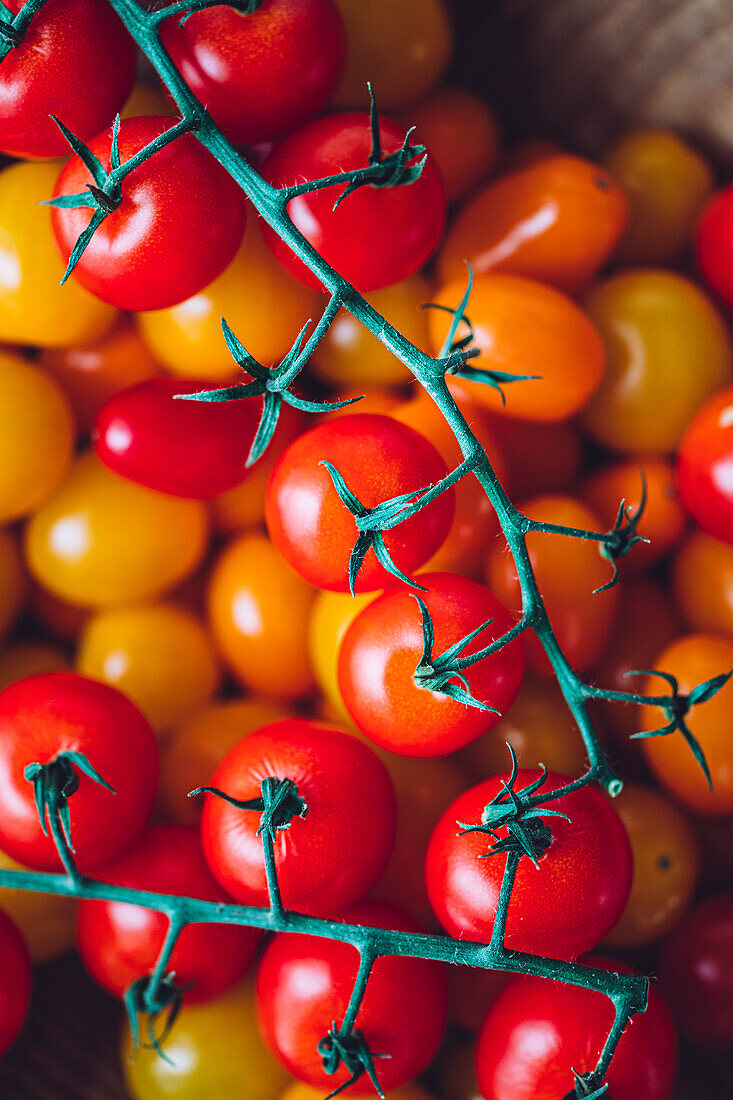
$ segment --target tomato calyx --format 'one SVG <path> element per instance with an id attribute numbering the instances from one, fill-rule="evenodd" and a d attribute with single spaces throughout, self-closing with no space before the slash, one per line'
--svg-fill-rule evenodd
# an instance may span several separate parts
<path id="1" fill-rule="evenodd" d="M 495 621 L 492 617 L 437 656 L 433 656 L 434 634 L 433 622 L 425 602 L 416 594 L 410 593 L 419 606 L 422 620 L 423 652 L 412 679 L 417 687 L 445 695 L 458 702 L 481 710 L 499 714 L 497 709 L 477 699 L 472 695 L 470 685 L 460 670 L 468 667 L 499 649 L 511 639 L 506 635 L 471 656 L 461 658 L 462 651 Z M 453 679 L 458 680 L 458 684 L 449 682 Z"/>
<path id="2" fill-rule="evenodd" d="M 640 467 L 639 471 L 642 487 L 640 501 L 635 511 L 626 506 L 625 499 L 621 500 L 613 527 L 606 533 L 606 538 L 599 546 L 600 555 L 610 562 L 613 568 L 613 574 L 610 581 L 594 590 L 593 595 L 613 588 L 620 580 L 618 560 L 626 556 L 633 546 L 641 542 L 649 544 L 650 539 L 638 534 L 637 526 L 644 512 L 647 501 L 647 482 L 644 470 Z"/>
<path id="3" fill-rule="evenodd" d="M 342 1032 L 334 1021 L 328 1034 L 317 1043 L 317 1050 L 321 1058 L 324 1071 L 329 1075 L 335 1073 L 342 1063 L 352 1076 L 345 1081 L 329 1094 L 324 1100 L 330 1100 L 357 1081 L 366 1073 L 380 1097 L 384 1100 L 384 1095 L 377 1076 L 374 1060 L 378 1058 L 389 1058 L 391 1055 L 372 1052 L 362 1032 L 356 1028 Z"/>
<path id="4" fill-rule="evenodd" d="M 574 1075 L 575 1083 L 573 1090 L 566 1095 L 562 1100 L 600 1100 L 601 1097 L 605 1097 L 605 1100 L 612 1100 L 608 1092 L 608 1085 L 604 1084 L 596 1087 L 594 1083 L 594 1074 L 580 1075 L 573 1071 Z"/>
<path id="5" fill-rule="evenodd" d="M 125 992 L 123 1000 L 130 1027 L 133 1053 L 141 1048 L 155 1051 L 164 1060 L 173 1064 L 164 1052 L 162 1047 L 170 1033 L 182 1006 L 184 996 L 196 983 L 191 982 L 183 986 L 178 986 L 175 980 L 175 972 L 156 978 L 144 976 L 131 983 Z M 139 1018 L 142 1014 L 146 1020 L 147 1041 L 142 1040 L 140 1033 Z M 163 1025 L 160 1031 L 156 1031 L 156 1025 L 162 1016 Z"/>
<path id="6" fill-rule="evenodd" d="M 261 784 L 262 797 L 246 800 L 239 800 L 214 787 L 204 786 L 189 792 L 189 798 L 204 793 L 212 794 L 238 809 L 258 811 L 262 814 L 256 836 L 266 835 L 273 842 L 276 838 L 276 831 L 289 829 L 294 817 L 306 818 L 309 812 L 307 804 L 298 794 L 297 784 L 287 778 L 266 777 Z"/>
<path id="7" fill-rule="evenodd" d="M 12 17 L 8 19 L 0 19 L 0 62 L 6 57 L 10 50 L 22 44 L 29 25 L 33 17 L 43 6 L 46 0 L 27 0 L 15 16 L 3 5 L 2 12 Z"/>

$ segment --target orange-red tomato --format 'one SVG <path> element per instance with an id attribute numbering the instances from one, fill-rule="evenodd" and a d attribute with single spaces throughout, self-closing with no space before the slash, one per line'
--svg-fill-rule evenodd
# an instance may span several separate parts
<path id="1" fill-rule="evenodd" d="M 26 586 L 25 573 L 15 537 L 8 530 L 0 530 L 0 638 L 4 637 L 12 627 L 23 605 Z"/>
<path id="2" fill-rule="evenodd" d="M 537 376 L 530 380 L 507 383 L 503 386 L 506 405 L 495 387 L 476 382 L 470 387 L 474 399 L 498 414 L 539 421 L 562 421 L 583 407 L 601 382 L 606 354 L 601 338 L 593 323 L 573 301 L 564 294 L 535 280 L 510 274 L 487 274 L 476 277 L 466 311 L 474 332 L 474 344 L 482 354 L 470 362 L 471 368 L 500 371 L 521 376 Z M 429 323 L 433 354 L 438 354 L 451 320 L 443 311 L 431 310 Z M 465 273 L 462 279 L 443 286 L 436 296 L 436 303 L 455 309 L 465 289 Z M 458 327 L 457 337 L 468 334 L 467 326 Z"/>
<path id="3" fill-rule="evenodd" d="M 41 641 L 21 641 L 8 646 L 0 652 L 0 690 L 20 679 L 40 673 L 58 671 L 69 668 L 70 662 L 65 652 L 59 647 L 50 643 Z"/>
<path id="4" fill-rule="evenodd" d="M 678 552 L 673 562 L 672 582 L 675 599 L 688 625 L 695 630 L 723 633 L 733 637 L 733 546 L 716 539 L 702 531 L 694 530 Z"/>
<path id="5" fill-rule="evenodd" d="M 574 156 L 559 154 L 537 160 L 490 183 L 475 194 L 459 212 L 448 234 L 438 260 L 441 277 L 446 280 L 464 277 L 464 260 L 470 261 L 477 275 L 492 271 L 511 272 L 543 281 L 568 292 L 574 292 L 586 285 L 611 255 L 626 224 L 628 203 L 623 191 L 603 167 Z"/>

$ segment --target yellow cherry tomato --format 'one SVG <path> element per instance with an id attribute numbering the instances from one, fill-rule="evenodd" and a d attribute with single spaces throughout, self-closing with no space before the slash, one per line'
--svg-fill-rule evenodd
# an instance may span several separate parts
<path id="1" fill-rule="evenodd" d="M 209 380 L 225 380 L 240 373 L 226 346 L 221 326 L 223 316 L 251 355 L 265 365 L 274 364 L 284 357 L 304 324 L 320 315 L 325 298 L 289 276 L 263 241 L 256 213 L 250 208 L 243 242 L 234 259 L 221 275 L 198 294 L 172 308 L 136 314 L 136 320 L 141 336 L 157 360 L 176 376 Z"/>
<path id="2" fill-rule="evenodd" d="M 9 646 L 0 653 L 0 690 L 20 679 L 40 673 L 65 670 L 71 664 L 61 647 L 49 643 L 37 641 L 27 642 L 18 642 Z"/>
<path id="3" fill-rule="evenodd" d="M 695 630 L 717 632 L 733 637 L 733 546 L 716 539 L 701 531 L 695 530 L 678 552 L 673 564 L 672 579 L 677 604 L 689 626 Z"/>
<path id="4" fill-rule="evenodd" d="M 625 190 L 630 202 L 630 220 L 615 252 L 615 259 L 624 264 L 662 264 L 675 260 L 693 232 L 697 218 L 713 186 L 713 176 L 709 164 L 677 135 L 669 131 L 648 129 L 633 131 L 623 136 L 608 152 L 604 160 L 605 166 Z"/>
<path id="5" fill-rule="evenodd" d="M 335 0 L 345 22 L 347 38 L 347 57 L 345 70 L 334 100 L 335 106 L 365 108 L 369 103 L 367 80 L 373 84 L 379 107 L 385 112 L 416 101 L 425 95 L 438 83 L 450 60 L 453 46 L 452 29 L 443 0 L 400 0 L 399 4 L 388 0 Z"/>
<path id="6" fill-rule="evenodd" d="M 208 530 L 206 507 L 200 502 L 165 496 L 124 479 L 105 468 L 90 452 L 79 459 L 57 490 L 32 517 L 26 529 L 26 554 L 30 571 L 41 584 L 68 602 L 94 607 L 106 607 L 153 598 L 168 590 L 194 570 L 206 551 Z"/>
<path id="7" fill-rule="evenodd" d="M 633 876 L 630 896 L 619 920 L 605 940 L 605 944 L 616 947 L 638 947 L 657 940 L 666 934 L 683 915 L 689 905 L 697 882 L 699 862 L 697 843 L 691 826 L 682 812 L 660 792 L 636 783 L 626 783 L 621 794 L 612 801 L 627 831 L 633 854 Z"/>
<path id="8" fill-rule="evenodd" d="M 8 531 L 0 529 L 0 638 L 4 637 L 13 625 L 23 605 L 26 589 L 26 579 L 22 561 L 15 537 Z"/>
<path id="9" fill-rule="evenodd" d="M 26 162 L 11 165 L 0 172 L 0 341 L 42 347 L 65 347 L 98 339 L 113 321 L 116 311 L 90 294 L 74 279 L 61 286 L 65 266 L 52 233 L 49 208 L 38 204 L 51 197 L 60 169 L 60 162 Z"/>
<path id="10" fill-rule="evenodd" d="M 619 273 L 600 283 L 588 296 L 586 307 L 606 343 L 607 363 L 604 379 L 582 414 L 585 426 L 596 440 L 616 451 L 668 452 L 676 448 L 682 432 L 699 407 L 733 375 L 733 352 L 724 321 L 708 297 L 687 278 L 667 271 L 645 269 Z"/>
<path id="11" fill-rule="evenodd" d="M 128 99 L 120 113 L 122 119 L 144 116 L 164 116 L 173 114 L 171 100 L 165 98 L 159 88 L 147 83 L 137 82 L 134 87 Z"/>
<path id="12" fill-rule="evenodd" d="M 310 1086 L 302 1082 L 293 1081 L 280 1096 L 278 1100 L 323 1100 L 323 1089 Z M 433 1100 L 432 1096 L 417 1083 L 413 1082 L 385 1093 L 385 1100 Z M 352 1095 L 359 1096 L 374 1095 L 373 1085 L 370 1092 L 361 1089 L 361 1081 L 348 1090 Z"/>
<path id="13" fill-rule="evenodd" d="M 315 684 L 307 652 L 308 622 L 315 591 L 291 571 L 266 537 L 259 534 L 245 534 L 231 542 L 220 555 L 211 572 L 208 594 L 208 615 L 214 638 L 224 659 L 238 679 L 251 690 L 280 699 L 294 699 L 307 694 Z"/>
<path id="14" fill-rule="evenodd" d="M 161 747 L 160 796 L 164 810 L 175 821 L 191 824 L 197 824 L 202 809 L 201 800 L 187 798 L 188 792 L 209 782 L 217 765 L 232 746 L 248 734 L 262 726 L 289 716 L 289 711 L 276 702 L 260 698 L 249 698 L 208 703 L 185 721 L 173 729 Z"/>
<path id="15" fill-rule="evenodd" d="M 60 387 L 48 374 L 17 356 L 0 351 L 0 524 L 26 515 L 39 506 L 61 481 L 71 461 L 74 438 L 74 425 L 70 406 Z"/>
<path id="16" fill-rule="evenodd" d="M 353 724 L 342 698 L 338 682 L 338 662 L 341 644 L 349 627 L 357 616 L 378 594 L 372 593 L 359 593 L 354 596 L 344 593 L 321 591 L 316 596 L 313 602 L 308 625 L 308 654 L 316 683 L 330 705 L 337 720 L 347 722 L 350 728 Z"/>
<path id="17" fill-rule="evenodd" d="M 75 899 L 55 894 L 0 887 L 0 909 L 7 913 L 17 924 L 27 944 L 32 961 L 39 963 L 58 957 L 71 949 L 75 942 L 77 911 L 77 903 Z M 11 870 L 28 870 L 4 853 L 0 850 L 0 868 Z"/>
<path id="18" fill-rule="evenodd" d="M 123 692 L 141 709 L 156 732 L 164 731 L 185 718 L 211 698 L 219 683 L 219 671 L 212 641 L 197 616 L 190 611 L 171 603 L 159 603 L 145 606 L 107 610 L 92 616 L 87 622 L 81 636 L 76 662 L 77 670 L 90 677 L 110 684 Z"/>
<path id="19" fill-rule="evenodd" d="M 412 377 L 409 371 L 383 344 L 346 310 L 341 310 L 314 355 L 309 368 L 320 380 L 340 387 L 379 386 L 402 385 Z M 419 308 L 431 298 L 430 284 L 422 274 L 417 274 L 367 296 L 367 300 L 388 322 L 421 350 L 428 351 L 428 328 L 427 311 Z"/>
<path id="20" fill-rule="evenodd" d="M 215 1000 L 200 1004 L 187 1005 L 177 1018 L 165 1045 L 165 1058 L 152 1049 L 140 1049 L 133 1055 L 129 1026 L 125 1025 L 122 1038 L 122 1067 L 130 1093 L 138 1100 L 278 1100 L 289 1079 L 287 1072 L 267 1049 L 258 1027 L 254 991 L 251 981 L 245 981 Z"/>

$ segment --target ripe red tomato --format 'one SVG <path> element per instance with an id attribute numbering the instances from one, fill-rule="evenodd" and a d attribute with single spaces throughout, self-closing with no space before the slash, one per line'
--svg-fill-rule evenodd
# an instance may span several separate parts
<path id="1" fill-rule="evenodd" d="M 112 397 L 98 413 L 93 430 L 94 447 L 102 462 L 113 471 L 137 483 L 171 495 L 200 499 L 208 499 L 242 482 L 247 474 L 245 463 L 262 412 L 262 400 L 258 398 L 208 403 L 173 399 L 175 394 L 194 393 L 211 387 L 208 382 L 159 378 L 145 381 Z"/>
<path id="2" fill-rule="evenodd" d="M 267 947 L 259 966 L 257 980 L 258 1009 L 261 1028 L 272 1050 L 294 1076 L 326 1092 L 344 1082 L 350 1075 L 343 1064 L 333 1076 L 326 1075 L 316 1047 L 334 1025 L 342 1022 L 353 987 L 358 961 L 356 949 L 348 943 L 279 932 Z M 390 1055 L 375 1062 L 378 1078 L 385 1094 L 408 1082 L 424 1068 L 438 1049 L 447 1014 L 446 970 L 441 964 L 417 958 L 386 956 L 375 961 L 355 1024 L 363 1034 L 371 1052 Z M 416 932 L 421 930 L 405 913 L 382 902 L 366 901 L 340 914 L 343 922 Z M 365 1074 L 355 1088 L 359 1093 L 372 1088 Z"/>
<path id="3" fill-rule="evenodd" d="M 295 440 L 279 459 L 267 487 L 265 513 L 269 533 L 278 550 L 293 568 L 313 586 L 339 591 L 349 591 L 349 562 L 358 534 L 354 518 L 340 499 L 323 461 L 328 460 L 341 474 L 347 486 L 366 509 L 405 493 L 436 484 L 448 471 L 435 447 L 415 430 L 384 415 L 356 414 L 324 422 Z M 406 574 L 424 564 L 443 542 L 452 523 L 455 496 L 451 488 L 411 518 L 384 533 L 384 543 L 396 567 Z M 356 578 L 355 591 L 364 592 L 379 589 L 390 581 L 390 574 L 380 565 L 371 547 Z"/>
<path id="4" fill-rule="evenodd" d="M 677 471 L 680 497 L 684 508 L 705 532 L 729 544 L 733 544 L 733 387 L 727 387 L 710 399 L 695 416 L 682 439 L 679 450 Z"/>
<path id="5" fill-rule="evenodd" d="M 188 85 L 229 139 L 239 145 L 269 140 L 302 124 L 320 112 L 331 99 L 343 69 L 346 43 L 342 20 L 333 0 L 264 0 L 254 13 L 247 15 L 223 6 L 192 14 L 181 26 L 180 12 L 161 24 L 162 41 Z"/>
<path id="6" fill-rule="evenodd" d="M 11 156 L 43 159 L 68 155 L 68 145 L 50 115 L 55 115 L 75 134 L 83 140 L 91 139 L 114 118 L 125 102 L 132 88 L 136 66 L 134 43 L 111 6 L 102 0 L 51 0 L 32 18 L 21 44 L 12 48 L 5 63 L 0 67 L 0 151 Z M 8 0 L 3 7 L 13 15 L 18 15 L 25 0 Z"/>
<path id="7" fill-rule="evenodd" d="M 4 911 L 0 909 L 0 1057 L 4 1054 L 14 1042 L 21 1030 L 29 1008 L 31 985 L 31 965 L 27 946 L 19 930 L 13 921 Z"/>
<path id="8" fill-rule="evenodd" d="M 729 185 L 711 197 L 704 210 L 698 226 L 696 240 L 696 253 L 699 266 L 706 281 L 729 306 L 733 306 L 733 185 Z"/>
<path id="9" fill-rule="evenodd" d="M 218 276 L 233 258 L 245 233 L 245 197 L 228 174 L 191 134 L 183 134 L 125 177 L 120 206 L 101 223 L 74 269 L 74 278 L 100 299 L 125 310 L 152 310 L 173 306 L 197 293 Z M 173 124 L 169 117 L 146 117 L 124 119 L 119 129 L 119 151 L 123 164 Z M 63 257 L 68 258 L 77 240 L 92 219 L 90 208 L 63 209 L 52 207 L 52 226 Z M 92 177 L 77 155 L 72 157 L 61 171 L 54 196 L 83 192 Z M 110 168 L 111 130 L 107 129 L 89 144 L 107 172 Z"/>
<path id="10" fill-rule="evenodd" d="M 407 586 L 396 585 L 368 605 L 352 623 L 343 641 L 339 661 L 339 686 L 348 711 L 360 730 L 383 748 L 410 756 L 439 756 L 457 750 L 493 727 L 512 705 L 521 685 L 524 669 L 524 643 L 518 638 L 501 650 L 471 666 L 463 673 L 474 698 L 494 708 L 496 712 L 481 710 L 454 699 L 440 691 L 420 687 L 414 677 L 423 655 L 422 612 Z M 435 638 L 432 653 L 434 659 L 484 623 L 491 622 L 461 653 L 461 657 L 476 653 L 515 625 L 515 620 L 489 589 L 470 579 L 446 573 L 421 574 L 417 579 L 427 590 L 420 593 L 432 620 Z M 462 687 L 454 675 L 449 682 Z"/>
<path id="11" fill-rule="evenodd" d="M 523 974 L 513 979 L 493 1002 L 479 1034 L 476 1054 L 478 1083 L 484 1100 L 555 1100 L 573 1093 L 573 1073 L 584 1074 L 594 1069 L 615 1017 L 612 1002 L 603 993 Z M 647 1012 L 634 1017 L 622 1035 L 604 1082 L 614 1100 L 671 1100 L 676 1071 L 676 1038 L 672 1020 L 661 996 L 652 985 Z M 631 968 L 615 960 L 592 956 L 583 961 L 591 967 L 631 974 Z"/>
<path id="12" fill-rule="evenodd" d="M 83 752 L 97 772 L 115 789 L 116 795 L 80 773 L 78 790 L 69 798 L 71 837 L 80 871 L 90 870 L 118 856 L 133 843 L 143 828 L 153 805 L 158 779 L 158 752 L 152 729 L 137 708 L 116 689 L 70 672 L 54 672 L 27 677 L 0 691 L 0 847 L 17 861 L 35 869 L 57 871 L 61 865 L 52 839 L 43 834 L 31 782 L 24 778 L 24 767 L 35 762 L 46 764 L 63 752 Z"/>
<path id="13" fill-rule="evenodd" d="M 563 959 L 574 959 L 599 943 L 621 915 L 631 890 L 632 856 L 626 832 L 610 801 L 595 788 L 585 787 L 549 802 L 547 809 L 567 814 L 570 819 L 549 817 L 542 820 L 553 832 L 549 848 L 539 857 L 537 869 L 525 855 L 520 861 L 509 903 L 505 940 L 507 948 Z M 490 778 L 467 791 L 453 803 L 438 822 L 429 845 L 426 860 L 427 895 L 441 924 L 451 935 L 481 941 L 490 939 L 506 860 L 501 852 L 484 859 L 493 839 L 480 831 L 457 836 L 461 824 L 480 824 L 484 807 L 501 792 L 503 775 Z M 537 769 L 519 769 L 516 785 L 517 792 L 535 781 L 543 774 Z M 567 778 L 552 772 L 542 790 L 551 791 L 568 782 Z M 505 826 L 496 832 L 502 838 L 508 833 Z"/>
<path id="14" fill-rule="evenodd" d="M 362 292 L 373 291 L 403 279 L 417 271 L 436 249 L 444 230 L 446 203 L 444 189 L 436 169 L 429 158 L 419 179 L 413 183 L 390 187 L 365 186 L 332 209 L 344 186 L 333 186 L 291 199 L 287 212 L 297 228 L 336 272 Z M 289 186 L 368 166 L 371 149 L 370 119 L 367 113 L 332 114 L 310 123 L 285 138 L 268 157 L 260 170 L 267 181 L 276 186 Z M 277 258 L 306 285 L 321 289 L 321 283 L 269 226 L 262 226 L 265 237 Z M 383 154 L 391 154 L 402 146 L 406 130 L 384 118 L 379 122 Z"/>
<path id="15" fill-rule="evenodd" d="M 169 919 L 161 912 L 118 902 L 85 899 L 81 902 L 78 920 L 78 946 L 83 963 L 97 982 L 114 995 L 121 996 L 132 982 L 152 971 L 163 944 Z M 229 900 L 213 878 L 205 862 L 197 827 L 182 825 L 156 825 L 145 833 L 137 845 L 119 860 L 102 868 L 96 877 L 101 881 L 131 888 L 225 902 Z M 179 987 L 195 982 L 185 1001 L 203 1001 L 216 996 L 237 982 L 252 961 L 261 936 L 260 931 L 244 926 L 221 924 L 191 924 L 183 929 L 172 954 L 168 972 L 174 972 Z"/>
<path id="16" fill-rule="evenodd" d="M 733 1040 L 733 892 L 707 898 L 688 913 L 672 932 L 662 947 L 659 968 L 661 986 L 682 1033 L 692 1041 L 703 1046 L 730 1050 Z"/>
<path id="17" fill-rule="evenodd" d="M 305 820 L 296 816 L 289 828 L 279 831 L 274 848 L 278 879 L 285 907 L 325 916 L 359 899 L 375 884 L 387 864 L 395 838 L 396 802 L 393 787 L 383 764 L 366 744 L 335 728 L 296 717 L 269 724 L 242 739 L 226 755 L 210 780 L 212 786 L 241 801 L 260 797 L 261 782 L 267 775 L 294 781 L 310 812 Z M 207 794 L 202 817 L 202 835 L 204 851 L 211 870 L 227 892 L 245 905 L 266 905 L 268 900 L 261 838 L 256 833 L 261 820 L 258 812 L 239 810 L 215 796 Z"/>

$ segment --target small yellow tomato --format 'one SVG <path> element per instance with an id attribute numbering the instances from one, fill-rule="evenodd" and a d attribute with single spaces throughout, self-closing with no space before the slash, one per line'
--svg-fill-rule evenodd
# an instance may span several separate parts
<path id="1" fill-rule="evenodd" d="M 11 165 L 0 172 L 0 341 L 42 347 L 66 347 L 98 339 L 112 324 L 117 311 L 90 294 L 74 278 L 61 286 L 64 267 L 51 227 L 49 208 L 38 204 L 52 196 L 60 166 L 59 162 L 26 162 Z"/>
<path id="2" fill-rule="evenodd" d="M 673 564 L 672 577 L 676 601 L 688 625 L 695 630 L 718 632 L 733 637 L 733 547 L 699 530 L 694 530 L 678 552 Z"/>
<path id="3" fill-rule="evenodd" d="M 58 957 L 71 949 L 75 942 L 77 903 L 75 899 L 55 894 L 0 887 L 0 908 L 10 916 L 18 926 L 27 944 L 32 961 L 39 963 Z M 0 868 L 10 870 L 27 870 L 4 853 L 0 850 Z"/>
<path id="4" fill-rule="evenodd" d="M 70 664 L 65 652 L 58 646 L 46 642 L 36 641 L 16 642 L 0 652 L 0 690 L 20 679 L 40 673 L 65 670 Z"/>
<path id="5" fill-rule="evenodd" d="M 13 625 L 23 605 L 26 591 L 26 578 L 20 553 L 14 535 L 5 530 L 0 530 L 0 638 L 4 637 Z"/>
<path id="6" fill-rule="evenodd" d="M 360 593 L 353 596 L 347 593 L 320 591 L 314 599 L 308 625 L 308 653 L 316 682 L 332 709 L 334 717 L 341 721 L 347 721 L 350 728 L 353 723 L 343 701 L 338 682 L 338 662 L 341 644 L 349 627 L 361 610 L 376 598 L 376 593 Z"/>
<path id="7" fill-rule="evenodd" d="M 304 323 L 321 315 L 324 300 L 321 295 L 291 278 L 276 260 L 263 240 L 256 213 L 250 208 L 243 242 L 234 259 L 221 275 L 198 294 L 172 308 L 136 314 L 136 319 L 141 336 L 157 360 L 176 376 L 212 380 L 226 380 L 240 372 L 227 349 L 221 326 L 222 316 L 252 356 L 266 365 L 272 365 L 284 357 Z"/>
<path id="8" fill-rule="evenodd" d="M 166 99 L 158 88 L 148 83 L 138 82 L 134 86 L 130 95 L 120 113 L 122 119 L 144 116 L 164 116 L 174 114 L 170 99 Z"/>
<path id="9" fill-rule="evenodd" d="M 26 529 L 26 557 L 31 572 L 44 587 L 68 602 L 94 607 L 106 607 L 153 598 L 168 590 L 193 571 L 207 550 L 208 524 L 206 508 L 202 503 L 163 495 L 126 480 L 105 468 L 91 452 L 81 457 L 57 490 L 32 517 Z"/>
<path id="10" fill-rule="evenodd" d="M 159 603 L 143 606 L 107 610 L 90 617 L 82 633 L 76 661 L 77 670 L 90 677 L 110 684 L 125 693 L 143 712 L 156 732 L 164 731 L 182 720 L 209 700 L 218 687 L 219 671 L 212 641 L 198 618 L 190 611 L 171 603 Z"/>
<path id="11" fill-rule="evenodd" d="M 26 515 L 39 506 L 61 481 L 71 461 L 74 438 L 74 424 L 70 406 L 60 387 L 46 372 L 14 355 L 0 351 L 0 524 Z"/>

